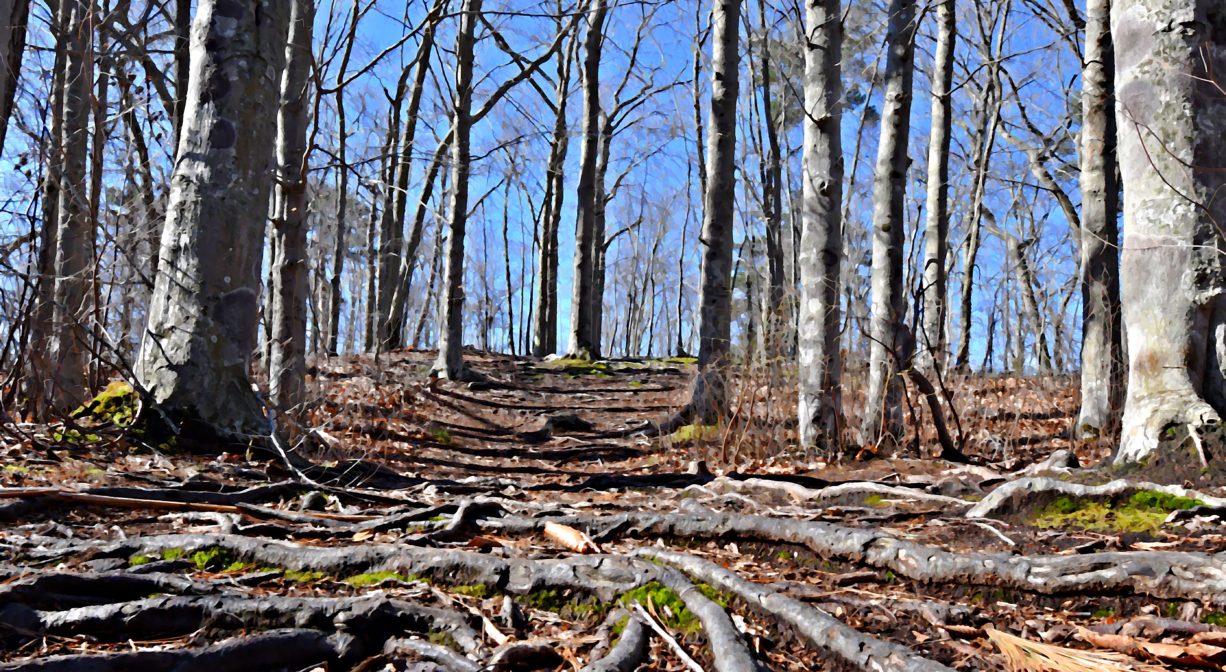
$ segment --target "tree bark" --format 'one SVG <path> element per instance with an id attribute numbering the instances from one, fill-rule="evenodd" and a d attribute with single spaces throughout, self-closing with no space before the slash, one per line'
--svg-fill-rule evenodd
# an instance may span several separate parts
<path id="1" fill-rule="evenodd" d="M 1139 462 L 1155 454 L 1168 430 L 1186 426 L 1194 439 L 1220 433 L 1221 413 L 1226 406 L 1226 356 L 1226 298 L 1222 269 L 1223 240 L 1220 226 L 1226 219 L 1226 200 L 1219 195 L 1226 184 L 1226 136 L 1221 132 L 1220 120 L 1226 117 L 1226 99 L 1221 94 L 1221 73 L 1226 71 L 1226 5 L 1216 0 L 1117 0 L 1112 10 L 1121 173 L 1123 178 L 1125 227 L 1120 278 L 1130 368 L 1117 463 Z"/>
<path id="2" fill-rule="evenodd" d="M 701 272 L 698 364 L 701 374 L 694 393 L 693 409 L 704 422 L 713 422 L 726 410 L 727 402 L 722 370 L 729 364 L 731 345 L 732 262 L 734 241 L 734 213 L 736 129 L 736 114 L 739 80 L 739 60 L 738 47 L 741 0 L 715 0 L 712 11 L 713 40 L 712 55 L 712 93 L 707 146 L 707 173 L 701 241 L 704 246 Z"/>
<path id="3" fill-rule="evenodd" d="M 305 383 L 307 264 L 306 246 L 307 232 L 306 166 L 308 74 L 312 55 L 312 26 L 315 12 L 313 0 L 294 0 L 291 6 L 286 60 L 280 91 L 281 98 L 278 110 L 276 147 L 277 161 L 277 192 L 274 216 L 274 248 L 272 294 L 272 334 L 268 369 L 270 401 L 282 411 L 289 411 L 304 401 Z"/>
<path id="4" fill-rule="evenodd" d="M 13 110 L 25 47 L 30 0 L 0 0 L 0 151 L 4 146 L 9 119 Z"/>
<path id="5" fill-rule="evenodd" d="M 596 173 L 600 150 L 600 67 L 603 38 L 603 27 L 607 12 L 606 0 L 590 0 L 588 6 L 589 24 L 584 46 L 583 78 L 584 120 L 577 199 L 574 274 L 568 353 L 573 356 L 591 358 L 599 356 L 599 343 L 594 340 L 593 322 L 598 317 L 592 314 L 594 271 L 597 247 L 604 242 L 596 240 L 596 214 L 597 202 Z"/>
<path id="6" fill-rule="evenodd" d="M 839 447 L 841 418 L 840 285 L 843 243 L 841 210 L 843 175 L 843 159 L 841 137 L 842 103 L 841 67 L 842 29 L 840 0 L 807 0 L 804 98 L 803 203 L 799 259 L 801 293 L 798 341 L 799 384 L 799 432 L 803 447 Z"/>
<path id="7" fill-rule="evenodd" d="M 90 284 L 94 243 L 86 174 L 88 149 L 92 51 L 92 25 L 88 16 L 90 6 L 83 0 L 64 0 L 66 49 L 59 172 L 57 243 L 54 267 L 54 294 L 52 354 L 52 406 L 60 411 L 69 411 L 79 405 L 88 394 L 86 378 L 89 311 L 92 295 Z"/>
<path id="8" fill-rule="evenodd" d="M 928 170 L 923 277 L 921 289 L 922 319 L 919 327 L 916 365 L 921 371 L 932 372 L 945 363 L 945 327 L 947 312 L 947 284 L 946 263 L 950 214 L 949 197 L 949 169 L 953 111 L 952 94 L 954 55 L 957 36 L 955 0 L 942 0 L 936 7 L 938 34 L 933 73 L 931 129 L 928 152 Z"/>
<path id="9" fill-rule="evenodd" d="M 895 442 L 901 435 L 901 384 L 890 353 L 898 350 L 898 328 L 905 318 L 906 295 L 902 286 L 905 226 L 904 212 L 912 88 L 915 21 L 915 0 L 891 0 L 888 11 L 889 17 L 888 51 L 884 75 L 884 97 L 873 200 L 872 293 L 870 324 L 870 370 L 864 420 L 864 441 L 876 445 L 883 439 Z"/>
<path id="10" fill-rule="evenodd" d="M 1119 293 L 1120 287 L 1118 247 L 1118 186 L 1116 176 L 1116 132 L 1113 66 L 1114 56 L 1109 26 L 1110 0 L 1090 0 L 1087 4 L 1080 148 L 1082 206 L 1080 260 L 1083 323 L 1081 357 L 1081 407 L 1076 427 L 1083 439 L 1112 432 L 1120 400 L 1122 357 Z"/>
<path id="11" fill-rule="evenodd" d="M 459 28 L 456 38 L 456 68 L 454 102 L 452 121 L 453 138 L 452 145 L 451 207 L 444 275 L 445 288 L 439 318 L 439 350 L 435 370 L 440 376 L 450 380 L 460 379 L 463 373 L 464 243 L 467 213 L 470 164 L 469 147 L 470 140 L 475 28 L 479 18 L 483 0 L 464 0 Z"/>
<path id="12" fill-rule="evenodd" d="M 555 120 L 553 137 L 551 141 L 545 193 L 540 220 L 540 244 L 538 261 L 540 277 L 533 322 L 533 355 L 541 358 L 557 350 L 557 312 L 558 234 L 564 197 L 564 167 L 569 141 L 566 115 L 570 84 L 571 50 L 559 50 L 555 96 Z"/>
<path id="13" fill-rule="evenodd" d="M 256 344 L 261 261 L 271 175 L 274 117 L 266 112 L 275 105 L 286 42 L 288 5 L 272 0 L 200 0 L 192 31 L 190 80 L 180 152 L 172 179 L 149 323 L 141 349 L 138 374 L 144 386 L 170 418 L 229 440 L 267 434 L 267 422 L 248 376 L 249 357 Z"/>

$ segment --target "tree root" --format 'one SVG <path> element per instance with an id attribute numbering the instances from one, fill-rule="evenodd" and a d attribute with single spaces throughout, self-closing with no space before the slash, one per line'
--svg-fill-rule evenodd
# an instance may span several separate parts
<path id="1" fill-rule="evenodd" d="M 748 581 L 730 571 L 691 555 L 654 549 L 641 549 L 637 554 L 676 566 L 695 578 L 732 593 L 751 607 L 794 628 L 800 635 L 819 648 L 836 656 L 850 664 L 864 670 L 895 670 L 899 672 L 952 672 L 951 668 L 915 654 L 904 647 L 860 633 L 827 614 L 798 600 L 781 595 L 768 588 Z"/>
<path id="2" fill-rule="evenodd" d="M 483 668 L 470 659 L 460 655 L 447 647 L 418 639 L 400 638 L 388 640 L 383 649 L 384 657 L 394 658 L 410 654 L 434 663 L 448 672 L 478 672 Z"/>
<path id="3" fill-rule="evenodd" d="M 929 493 L 919 489 L 872 482 L 851 482 L 832 485 L 818 489 L 814 489 L 790 482 L 753 478 L 738 480 L 719 478 L 704 486 L 714 491 L 728 491 L 741 492 L 745 490 L 763 490 L 783 493 L 798 501 L 825 501 L 869 495 L 879 495 L 887 497 L 912 500 L 948 506 L 969 507 L 971 503 L 961 499 L 944 495 Z"/>
<path id="4" fill-rule="evenodd" d="M 621 636 L 613 647 L 602 657 L 592 660 L 580 672 L 635 672 L 645 661 L 648 655 L 649 631 L 639 616 L 632 614 L 627 617 Z"/>
<path id="5" fill-rule="evenodd" d="M 688 610 L 696 616 L 702 624 L 704 637 L 708 640 L 716 672 L 763 672 L 764 668 L 750 650 L 726 611 L 721 606 L 705 596 L 684 576 L 674 570 L 666 569 L 660 572 L 660 581 L 679 596 Z"/>
<path id="6" fill-rule="evenodd" d="M 1140 491 L 1154 491 L 1175 496 L 1197 499 L 1210 506 L 1219 507 L 1226 506 L 1226 500 L 1176 485 L 1167 485 L 1118 479 L 1102 485 L 1092 486 L 1069 482 L 1047 477 L 1035 477 L 1016 480 L 1000 485 L 981 501 L 972 507 L 965 515 L 970 518 L 998 517 L 1012 513 L 1024 507 L 1043 504 L 1040 498 L 1053 499 L 1058 496 L 1098 499 L 1108 499 L 1127 496 Z"/>
<path id="7" fill-rule="evenodd" d="M 0 585 L 0 604 L 21 603 L 36 609 L 59 609 L 104 604 L 141 598 L 154 593 L 193 594 L 207 594 L 215 591 L 217 586 L 175 574 L 142 574 L 123 572 L 97 573 L 65 573 L 56 572 L 36 575 Z"/>

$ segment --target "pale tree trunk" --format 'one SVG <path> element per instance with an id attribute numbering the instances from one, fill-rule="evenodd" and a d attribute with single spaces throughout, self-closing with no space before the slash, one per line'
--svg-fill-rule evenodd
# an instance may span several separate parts
<path id="1" fill-rule="evenodd" d="M 54 268 L 54 296 L 52 353 L 53 385 L 50 397 L 53 407 L 62 412 L 80 405 L 87 394 L 86 376 L 91 290 L 93 240 L 86 172 L 92 60 L 92 23 L 89 16 L 89 5 L 83 0 L 64 0 L 66 49 L 61 137 L 61 153 L 57 243 Z"/>
<path id="2" fill-rule="evenodd" d="M 917 340 L 916 365 L 922 372 L 933 372 L 945 362 L 945 324 L 947 313 L 947 286 L 946 263 L 950 215 L 949 196 L 949 168 L 952 127 L 952 89 L 956 31 L 955 0 L 941 0 L 936 9 L 938 35 L 932 82 L 931 131 L 929 143 L 923 280 L 921 289 L 922 319 Z"/>
<path id="3" fill-rule="evenodd" d="M 553 353 L 557 350 L 557 319 L 558 235 L 564 198 L 564 166 L 568 148 L 567 101 L 569 95 L 571 59 L 569 48 L 558 53 L 557 82 L 555 92 L 555 120 L 553 137 L 551 141 L 545 193 L 540 220 L 540 243 L 538 261 L 540 276 L 533 321 L 533 339 L 532 354 L 540 358 Z"/>
<path id="4" fill-rule="evenodd" d="M 770 34 L 765 12 L 766 0 L 759 0 L 759 21 L 762 32 L 761 39 L 761 80 L 763 104 L 763 114 L 768 146 L 764 176 L 763 194 L 768 276 L 767 307 L 764 323 L 763 339 L 767 354 L 772 360 L 781 352 L 784 341 L 784 307 L 785 291 L 783 234 L 782 163 L 780 142 L 773 103 Z"/>
<path id="5" fill-rule="evenodd" d="M 180 150 L 172 178 L 150 319 L 140 354 L 138 378 L 171 419 L 231 441 L 268 433 L 261 404 L 248 377 L 249 359 L 256 346 L 263 239 L 271 182 L 275 117 L 267 112 L 275 107 L 286 43 L 288 4 L 269 0 L 228 1 L 200 0 L 191 35 L 191 68 Z"/>
<path id="6" fill-rule="evenodd" d="M 4 146 L 9 118 L 13 110 L 16 93 L 25 47 L 27 23 L 29 12 L 30 0 L 0 0 L 0 151 Z"/>
<path id="7" fill-rule="evenodd" d="M 906 295 L 902 286 L 905 226 L 904 208 L 913 71 L 915 0 L 891 0 L 888 7 L 889 24 L 888 47 L 884 76 L 884 96 L 874 188 L 870 334 L 870 369 L 864 419 L 864 440 L 870 445 L 879 445 L 883 439 L 895 444 L 901 435 L 901 381 L 895 368 L 893 353 L 901 351 L 899 337 L 906 310 Z"/>
<path id="8" fill-rule="evenodd" d="M 343 301 L 342 286 L 345 259 L 348 251 L 347 241 L 348 225 L 347 219 L 349 200 L 349 167 L 347 159 L 348 132 L 347 123 L 347 110 L 344 97 L 346 73 L 357 40 L 358 26 L 362 14 L 359 1 L 355 0 L 351 10 L 351 19 L 334 86 L 338 137 L 337 156 L 338 168 L 337 187 L 338 197 L 334 251 L 329 282 L 329 308 L 328 331 L 325 346 L 328 356 L 337 356 L 340 351 L 340 321 Z"/>
<path id="9" fill-rule="evenodd" d="M 603 37 L 603 26 L 607 10 L 605 0 L 590 0 L 588 7 L 589 23 L 585 40 L 582 83 L 584 107 L 580 168 L 577 197 L 574 275 L 568 353 L 573 356 L 588 358 L 599 356 L 599 343 L 594 341 L 592 300 L 596 246 L 604 242 L 596 240 L 595 222 L 597 202 L 596 173 L 600 149 L 600 66 Z"/>
<path id="10" fill-rule="evenodd" d="M 274 251 L 272 282 L 269 291 L 272 297 L 271 338 L 268 372 L 270 400 L 275 407 L 288 412 L 303 402 L 305 389 L 306 307 L 308 262 L 306 252 L 307 223 L 306 176 L 307 104 L 309 66 L 312 58 L 312 27 L 314 16 L 313 0 L 294 0 L 291 7 L 289 30 L 277 123 L 276 154 L 277 161 L 276 208 L 274 212 Z"/>
<path id="11" fill-rule="evenodd" d="M 1035 241 L 1030 239 L 1018 241 L 1017 237 L 1001 232 L 1006 244 L 1007 251 L 1021 295 L 1023 307 L 1035 333 L 1036 341 L 1036 357 L 1038 369 L 1042 374 L 1052 374 L 1052 363 L 1045 322 L 1034 288 L 1034 278 L 1025 252 Z"/>
<path id="12" fill-rule="evenodd" d="M 712 422 L 726 411 L 727 401 L 723 371 L 729 362 L 731 346 L 731 296 L 735 204 L 731 195 L 735 193 L 736 114 L 739 80 L 738 40 L 741 4 L 739 0 L 715 0 L 712 11 L 713 40 L 712 55 L 712 93 L 707 146 L 707 175 L 701 240 L 704 244 L 699 301 L 699 344 L 698 365 L 701 373 L 695 387 L 691 410 L 705 422 Z"/>
<path id="13" fill-rule="evenodd" d="M 806 0 L 805 103 L 803 163 L 803 203 L 798 267 L 801 289 L 798 343 L 799 385 L 799 432 L 802 446 L 838 449 L 841 438 L 840 284 L 843 246 L 841 210 L 843 174 L 841 128 L 843 95 L 841 81 L 842 28 L 840 0 Z"/>
<path id="14" fill-rule="evenodd" d="M 465 253 L 464 243 L 467 213 L 470 164 L 469 148 L 470 141 L 475 29 L 481 10 L 482 0 L 464 0 L 459 28 L 456 38 L 456 70 L 452 124 L 453 138 L 452 142 L 451 213 L 443 278 L 445 286 L 439 320 L 439 350 L 435 370 L 440 376 L 450 380 L 459 380 L 464 373 L 463 350 L 464 267 Z"/>
<path id="15" fill-rule="evenodd" d="M 1083 326 L 1081 356 L 1081 406 L 1077 426 L 1078 434 L 1085 439 L 1112 431 L 1120 399 L 1122 356 L 1119 307 L 1118 206 L 1118 185 L 1116 179 L 1116 130 L 1113 89 L 1113 51 L 1109 29 L 1110 0 L 1089 0 L 1087 4 L 1080 147 L 1082 206 L 1080 260 Z"/>
<path id="16" fill-rule="evenodd" d="M 1226 65 L 1226 4 L 1216 0 L 1116 0 L 1111 16 L 1116 52 L 1116 82 L 1120 164 L 1123 181 L 1125 226 L 1121 268 L 1122 309 L 1130 364 L 1120 446 L 1115 463 L 1141 462 L 1155 456 L 1165 439 L 1163 459 L 1185 459 L 1190 445 L 1203 446 L 1202 436 L 1211 435 L 1213 448 L 1221 449 L 1221 413 L 1226 407 L 1226 296 L 1224 292 L 1222 223 L 1226 221 L 1226 200 L 1220 196 L 1226 184 L 1226 138 L 1220 123 L 1226 116 L 1226 99 L 1221 92 Z M 1194 441 L 1181 441 L 1185 426 Z"/>
<path id="17" fill-rule="evenodd" d="M 385 208 L 380 225 L 378 272 L 379 284 L 377 310 L 381 350 L 403 346 L 403 320 L 394 323 L 390 320 L 404 253 L 404 229 L 412 155 L 417 127 L 417 121 L 430 68 L 437 26 L 448 0 L 437 0 L 423 22 L 421 40 L 416 54 L 412 87 L 409 92 L 409 103 L 402 124 L 403 130 L 399 145 L 399 160 L 393 163 L 395 180 L 389 207 Z"/>

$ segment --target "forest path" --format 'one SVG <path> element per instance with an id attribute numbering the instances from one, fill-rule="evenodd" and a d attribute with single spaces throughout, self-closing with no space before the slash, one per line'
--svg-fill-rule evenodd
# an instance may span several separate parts
<path id="1" fill-rule="evenodd" d="M 1014 471 L 1059 446 L 1071 404 L 1011 390 L 1016 408 L 996 401 L 1017 384 L 1006 378 L 979 382 L 965 415 L 983 437 L 972 445 L 981 467 L 914 459 L 877 460 L 816 469 L 801 456 L 744 458 L 739 472 L 697 459 L 724 455 L 737 430 L 692 429 L 667 438 L 638 431 L 682 404 L 694 367 L 686 360 L 596 363 L 544 362 L 475 352 L 467 358 L 488 381 L 471 385 L 429 379 L 430 352 L 398 352 L 382 358 L 346 358 L 324 363 L 313 373 L 327 399 L 309 411 L 305 423 L 325 445 L 309 457 L 342 478 L 312 486 L 266 458 L 232 454 L 215 458 L 130 451 L 123 436 L 81 447 L 33 442 L 9 448 L 1 499 L 0 669 L 121 669 L 672 670 L 1005 670 L 1004 651 L 1086 656 L 1086 669 L 1141 669 L 1157 661 L 1221 669 L 1226 655 L 1226 539 L 1213 492 L 1197 503 L 1134 489 L 1063 497 L 1042 493 L 1006 500 L 981 519 L 966 514 L 1001 484 L 1025 476 Z M 1094 477 L 1056 461 L 1044 467 L 1059 488 Z"/>

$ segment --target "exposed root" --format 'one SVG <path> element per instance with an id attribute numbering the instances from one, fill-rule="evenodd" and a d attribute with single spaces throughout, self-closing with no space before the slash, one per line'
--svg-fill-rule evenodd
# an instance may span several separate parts
<path id="1" fill-rule="evenodd" d="M 603 657 L 591 661 L 581 672 L 634 672 L 647 659 L 649 639 L 648 631 L 641 618 L 636 615 L 629 615 L 626 621 L 620 637 L 615 645 Z"/>
<path id="2" fill-rule="evenodd" d="M 1011 513 L 1022 507 L 1045 503 L 1037 499 L 1065 496 L 1094 499 L 1108 499 L 1128 496 L 1139 491 L 1155 491 L 1170 495 L 1201 500 L 1205 504 L 1218 507 L 1226 506 L 1226 500 L 1176 485 L 1167 485 L 1118 479 L 1102 485 L 1093 486 L 1074 483 L 1046 477 L 1035 477 L 1012 481 L 999 486 L 966 513 L 968 518 L 980 518 L 997 517 Z"/>
<path id="3" fill-rule="evenodd" d="M 726 611 L 720 605 L 709 599 L 681 574 L 671 570 L 665 570 L 660 573 L 660 581 L 679 596 L 685 604 L 687 609 L 699 619 L 703 626 L 703 632 L 710 646 L 715 668 L 718 672 L 762 672 L 764 668 L 748 647 Z"/>

